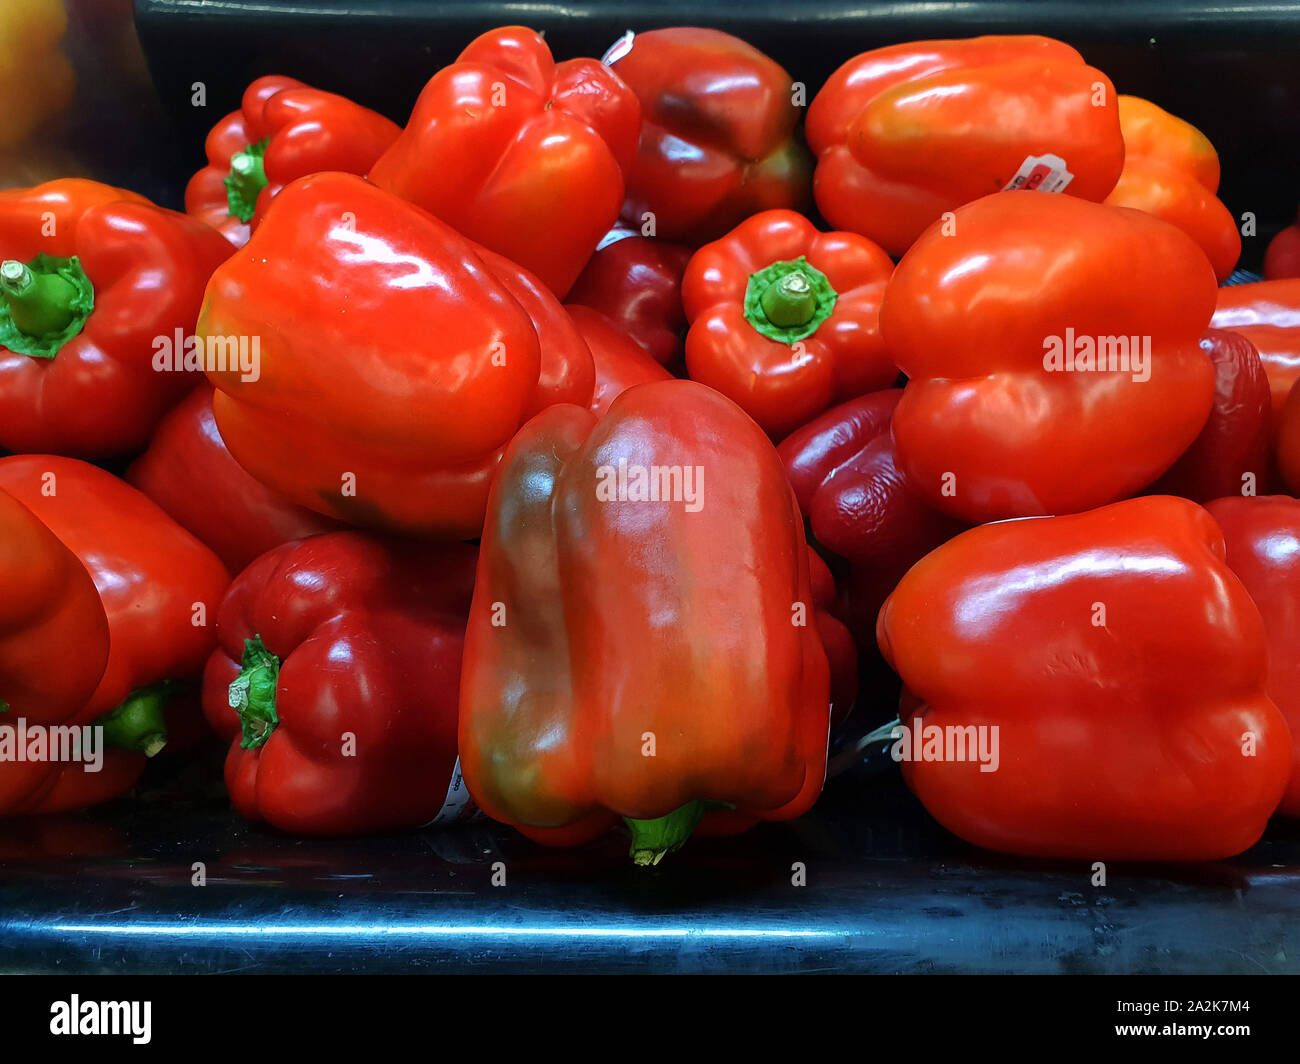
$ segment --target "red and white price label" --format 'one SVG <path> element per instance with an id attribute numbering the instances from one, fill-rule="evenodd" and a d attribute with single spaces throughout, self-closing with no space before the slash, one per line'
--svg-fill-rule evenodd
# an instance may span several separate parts
<path id="1" fill-rule="evenodd" d="M 1038 156 L 1028 156 L 1010 182 L 1005 185 L 1003 190 L 1034 190 L 1059 193 L 1065 189 L 1073 178 L 1064 159 L 1055 155 L 1049 154 Z"/>
<path id="2" fill-rule="evenodd" d="M 629 53 L 632 49 L 635 36 L 635 32 L 629 30 L 609 47 L 601 59 L 601 63 L 607 66 L 611 65 Z"/>

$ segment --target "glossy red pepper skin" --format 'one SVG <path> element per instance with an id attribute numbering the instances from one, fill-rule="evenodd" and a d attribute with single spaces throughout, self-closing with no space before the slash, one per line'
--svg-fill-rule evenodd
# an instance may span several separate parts
<path id="1" fill-rule="evenodd" d="M 1232 273 L 1241 254 L 1241 237 L 1236 220 L 1217 196 L 1220 174 L 1219 160 L 1213 145 L 1198 129 L 1147 100 L 1122 94 L 1117 101 L 1125 145 L 1124 168 L 1115 187 L 1103 200 L 1107 204 L 1141 209 L 1176 226 L 1192 237 L 1208 256 L 1220 282 Z"/>
<path id="2" fill-rule="evenodd" d="M 99 683 L 108 659 L 109 628 L 97 589 L 79 559 L 20 501 L 0 490 L 0 584 L 5 590 L 0 602 L 0 709 L 5 715 L 0 724 L 21 716 L 33 723 L 50 724 L 87 721 L 86 704 Z"/>
<path id="3" fill-rule="evenodd" d="M 1275 452 L 1277 475 L 1282 485 L 1294 495 L 1300 495 L 1300 381 L 1292 388 L 1275 423 Z"/>
<path id="4" fill-rule="evenodd" d="M 839 616 L 839 592 L 830 567 L 809 544 L 807 550 L 810 572 L 810 584 L 817 631 L 827 657 L 830 674 L 831 734 L 844 724 L 852 711 L 858 694 L 858 650 L 854 636 Z"/>
<path id="5" fill-rule="evenodd" d="M 96 718 L 114 709 L 134 690 L 168 680 L 184 681 L 198 676 L 215 641 L 215 614 L 230 579 L 219 559 L 143 494 L 103 470 L 74 459 L 38 455 L 0 458 L 0 488 L 21 501 L 83 562 L 97 586 L 110 629 L 110 650 L 107 666 L 86 711 Z"/>
<path id="6" fill-rule="evenodd" d="M 589 409 L 601 417 L 619 395 L 638 384 L 673 379 L 671 374 L 604 314 L 587 306 L 566 306 L 571 318 L 586 342 L 595 365 L 596 382 Z"/>
<path id="7" fill-rule="evenodd" d="M 597 380 L 592 354 L 584 338 L 570 316 L 552 293 L 534 276 L 525 269 L 484 247 L 476 246 L 474 250 L 491 274 L 522 307 L 533 324 L 540 346 L 540 365 L 538 382 L 524 415 L 525 419 L 556 403 L 588 404 Z"/>
<path id="8" fill-rule="evenodd" d="M 719 391 L 737 403 L 768 433 L 779 439 L 838 401 L 890 386 L 899 375 L 879 332 L 879 308 L 894 263 L 876 244 L 852 233 L 821 233 L 805 218 L 790 211 L 770 211 L 751 217 L 726 236 L 700 249 L 691 259 L 683 280 L 683 302 L 690 328 L 686 340 L 686 362 L 690 377 Z M 764 303 L 768 290 L 791 278 L 801 278 L 817 295 L 800 313 L 806 320 L 787 329 L 770 320 Z"/>
<path id="9" fill-rule="evenodd" d="M 1291 772 L 1291 739 L 1284 716 L 1266 694 L 1267 648 L 1261 614 L 1225 560 L 1224 536 L 1207 511 L 1186 500 L 1156 495 L 1113 504 L 1084 514 L 990 524 L 965 532 L 923 559 L 905 576 L 880 613 L 880 647 L 919 702 L 903 724 L 920 717 L 925 727 L 998 727 L 999 766 L 985 773 L 975 758 L 942 760 L 903 760 L 903 777 L 936 819 L 962 838 L 982 847 L 1025 856 L 1094 860 L 1216 860 L 1238 854 L 1256 842 L 1282 796 Z"/>
<path id="10" fill-rule="evenodd" d="M 1280 496 L 1228 497 L 1210 502 L 1206 508 L 1224 533 L 1228 564 L 1244 585 L 1261 612 L 1267 637 L 1269 662 L 1267 693 L 1286 717 L 1292 742 L 1292 771 L 1278 811 L 1290 817 L 1300 817 L 1300 499 Z"/>
<path id="11" fill-rule="evenodd" d="M 781 820 L 804 813 L 822 789 L 829 719 L 829 671 L 816 627 L 804 531 L 775 449 L 732 402 L 697 383 L 676 380 L 639 385 L 622 394 L 600 421 L 589 411 L 557 405 L 536 418 L 512 441 L 493 486 L 466 643 L 461 701 L 460 749 L 466 784 L 482 810 L 539 841 L 565 845 L 592 838 L 622 816 L 648 827 L 712 801 L 729 803 L 739 815 Z M 622 461 L 633 467 L 679 466 L 677 501 L 643 501 L 613 483 Z M 683 841 L 693 824 L 664 844 L 637 847 L 637 860 L 654 861 Z M 705 470 L 688 496 L 687 468 Z"/>
<path id="12" fill-rule="evenodd" d="M 556 64 L 540 33 L 518 26 L 494 29 L 473 40 L 454 63 L 440 70 L 425 87 L 402 134 L 369 173 L 370 181 L 430 211 L 469 238 L 522 265 L 562 299 L 619 213 L 624 193 L 624 173 L 632 161 L 640 124 L 640 107 L 634 94 L 617 76 L 594 59 L 575 59 Z"/>
<path id="13" fill-rule="evenodd" d="M 233 575 L 240 572 L 257 557 L 281 543 L 343 528 L 343 524 L 285 500 L 245 471 L 229 453 L 217 429 L 211 385 L 201 384 L 160 422 L 148 449 L 128 469 L 124 478 L 164 510 L 169 516 L 213 551 Z"/>
<path id="14" fill-rule="evenodd" d="M 818 157 L 814 188 L 818 209 L 835 228 L 863 234 L 899 258 L 928 225 L 961 205 L 1007 187 L 1029 156 L 1053 155 L 1063 158 L 1073 178 L 1063 191 L 1069 196 L 1100 202 L 1117 183 L 1125 156 L 1114 87 L 1102 72 L 1086 65 L 1078 51 L 1060 41 L 1036 36 L 987 36 L 967 39 L 914 42 L 867 51 L 835 70 L 810 105 L 807 120 L 808 143 Z"/>
<path id="15" fill-rule="evenodd" d="M 222 232 L 237 247 L 247 243 L 251 228 L 258 226 L 270 200 L 291 180 L 327 170 L 365 175 L 402 131 L 393 121 L 342 96 L 316 89 L 287 76 L 269 75 L 254 80 L 244 92 L 240 109 L 225 116 L 211 129 L 204 144 L 208 164 L 193 175 L 185 191 L 185 210 Z M 254 176 L 241 188 L 239 173 L 232 168 L 232 161 L 252 147 L 259 149 L 262 174 Z"/>
<path id="16" fill-rule="evenodd" d="M 657 236 L 696 247 L 721 236 L 753 214 L 770 209 L 804 210 L 811 205 L 812 160 L 797 130 L 801 109 L 790 74 L 768 56 L 739 38 L 712 28 L 672 27 L 635 34 L 630 50 L 611 61 L 612 70 L 628 84 L 640 100 L 643 119 L 636 161 L 627 173 L 627 195 L 622 217 L 638 229 L 651 214 Z"/>
<path id="17" fill-rule="evenodd" d="M 16 727 L 20 719 L 32 725 L 84 725 L 95 720 L 87 705 L 104 672 L 109 650 L 109 627 L 97 589 L 79 559 L 27 508 L 6 492 L 0 491 L 0 614 L 0 726 Z M 88 782 L 71 780 L 61 788 L 58 781 L 63 774 L 87 775 L 80 765 L 0 761 L 0 816 L 60 806 L 73 808 L 53 792 L 70 790 L 70 784 Z"/>
<path id="18" fill-rule="evenodd" d="M 687 324 L 681 296 L 682 277 L 692 253 L 688 247 L 658 239 L 629 235 L 596 251 L 567 296 L 566 303 L 586 306 L 601 312 L 661 365 L 673 366 L 681 362 L 684 350 L 683 343 Z"/>
<path id="19" fill-rule="evenodd" d="M 1002 192 L 956 210 L 950 236 L 943 223 L 930 228 L 899 265 L 886 291 L 880 317 L 885 346 L 909 379 L 891 426 L 900 464 L 911 485 L 929 504 L 971 524 L 1014 517 L 1077 512 L 1134 494 L 1167 470 L 1201 432 L 1214 401 L 1214 368 L 1198 345 L 1209 323 L 1218 290 L 1209 261 L 1186 233 L 1143 212 L 1097 204 L 1069 196 Z M 1143 354 L 1139 361 L 1122 361 L 1117 336 Z M 1095 368 L 1098 351 L 1107 368 Z"/>
<path id="20" fill-rule="evenodd" d="M 890 427 L 893 412 L 903 394 L 900 388 L 869 393 L 832 408 L 785 438 L 777 448 L 801 509 L 818 545 L 852 565 L 852 576 L 843 581 L 849 626 L 861 647 L 874 650 L 876 613 L 905 572 L 923 556 L 967 527 L 922 501 L 898 468 Z"/>
<path id="21" fill-rule="evenodd" d="M 1225 330 L 1209 329 L 1199 343 L 1215 368 L 1215 397 L 1210 416 L 1196 439 L 1178 460 L 1150 489 L 1150 493 L 1176 495 L 1203 503 L 1229 494 L 1257 494 L 1267 489 L 1271 479 L 1271 400 L 1269 384 L 1262 362 L 1252 343 L 1243 335 Z"/>
<path id="22" fill-rule="evenodd" d="M 481 529 L 489 482 L 505 444 L 547 395 L 587 405 L 595 369 L 565 366 L 582 355 L 571 332 L 556 340 L 515 296 L 542 301 L 542 291 L 524 296 L 528 283 L 516 267 L 508 277 L 495 274 L 471 243 L 427 213 L 351 175 L 320 174 L 293 183 L 277 196 L 255 235 L 214 275 L 199 323 L 198 334 L 260 336 L 262 373 L 257 381 L 243 380 L 238 372 L 214 373 L 216 422 L 232 456 L 261 482 L 299 505 L 349 523 L 432 538 L 473 538 Z M 562 308 L 548 296 L 547 313 L 565 321 Z"/>
<path id="23" fill-rule="evenodd" d="M 157 339 L 191 332 L 208 278 L 231 251 L 230 245 L 207 225 L 177 212 L 165 210 L 132 193 L 82 179 L 64 179 L 32 188 L 0 192 L 0 258 L 28 264 L 41 254 L 59 259 L 76 258 L 93 289 L 93 303 L 82 325 L 48 357 L 19 353 L 0 344 L 0 447 L 18 453 L 52 453 L 99 459 L 142 450 L 158 420 L 197 382 L 196 372 L 156 372 Z"/>
<path id="24" fill-rule="evenodd" d="M 1257 349 L 1270 383 L 1274 423 L 1279 424 L 1283 405 L 1293 385 L 1300 377 L 1300 277 L 1220 287 L 1212 323 L 1215 328 L 1232 330 L 1248 338 Z"/>
<path id="25" fill-rule="evenodd" d="M 473 590 L 476 550 L 467 544 L 429 545 L 340 531 L 280 546 L 260 558 L 233 584 L 220 610 L 219 643 L 204 672 L 204 711 L 213 727 L 231 743 L 224 774 L 233 805 L 243 817 L 301 835 L 344 835 L 417 827 L 433 819 L 443 807 L 456 758 L 457 704 L 465 622 Z M 238 709 L 231 707 L 231 686 L 248 660 L 245 642 L 257 637 L 276 660 L 275 669 Z"/>

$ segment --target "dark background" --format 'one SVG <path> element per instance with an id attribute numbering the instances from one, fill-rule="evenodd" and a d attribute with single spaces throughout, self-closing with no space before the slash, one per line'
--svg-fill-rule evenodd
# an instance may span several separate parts
<path id="1" fill-rule="evenodd" d="M 154 153 L 146 179 L 162 202 L 178 207 L 185 179 L 202 164 L 202 140 L 210 125 L 237 105 L 245 84 L 264 73 L 281 73 L 351 96 L 403 123 L 425 81 L 479 33 L 498 25 L 523 22 L 544 32 L 557 58 L 599 54 L 624 31 L 685 24 L 707 25 L 735 33 L 770 54 L 808 87 L 808 100 L 837 66 L 865 49 L 909 40 L 990 33 L 1039 33 L 1064 39 L 1110 76 L 1119 92 L 1145 96 L 1203 129 L 1220 152 L 1223 174 L 1221 196 L 1235 216 L 1254 211 L 1260 235 L 1245 239 L 1241 266 L 1257 270 L 1269 236 L 1294 219 L 1300 195 L 1300 6 L 1284 3 L 1126 0 L 1056 3 L 1039 0 L 896 2 L 726 0 L 637 2 L 498 3 L 457 0 L 294 0 L 280 4 L 234 0 L 135 0 L 137 27 L 163 110 L 174 127 L 162 165 Z M 207 84 L 207 109 L 189 105 L 196 80 Z"/>

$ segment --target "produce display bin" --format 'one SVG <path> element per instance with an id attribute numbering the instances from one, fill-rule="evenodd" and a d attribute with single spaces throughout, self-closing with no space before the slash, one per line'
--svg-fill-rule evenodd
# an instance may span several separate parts
<path id="1" fill-rule="evenodd" d="M 842 740 L 826 794 L 809 815 L 730 838 L 701 840 L 650 871 L 632 867 L 618 835 L 572 850 L 545 849 L 486 819 L 405 834 L 353 839 L 305 840 L 246 823 L 231 811 L 221 783 L 219 750 L 150 772 L 134 794 L 82 814 L 0 823 L 0 971 L 12 973 L 319 973 L 444 972 L 649 973 L 1300 973 L 1300 822 L 1275 819 L 1261 843 L 1233 860 L 1197 865 L 1110 865 L 1102 885 L 1087 862 L 1028 861 L 980 851 L 943 830 L 904 786 L 882 743 L 854 743 L 893 712 L 890 691 L 867 700 L 854 736 Z M 98 179 L 139 190 L 167 206 L 180 207 L 186 178 L 201 164 L 204 135 L 254 77 L 274 71 L 347 95 L 402 122 L 425 80 L 479 31 L 521 21 L 543 31 L 557 55 L 600 55 L 623 31 L 702 24 L 737 34 L 772 55 L 813 93 L 840 62 L 868 48 L 915 39 L 1032 32 L 1065 39 L 1110 75 L 1119 91 L 1148 97 L 1204 130 L 1223 163 L 1222 199 L 1235 216 L 1254 215 L 1256 235 L 1245 237 L 1241 267 L 1258 271 L 1269 238 L 1294 220 L 1300 187 L 1300 8 L 1287 4 L 979 0 L 969 3 L 614 2 L 513 4 L 472 0 L 292 0 L 135 0 L 134 19 L 150 82 L 126 81 L 104 64 L 81 79 L 87 107 L 60 135 Z"/>

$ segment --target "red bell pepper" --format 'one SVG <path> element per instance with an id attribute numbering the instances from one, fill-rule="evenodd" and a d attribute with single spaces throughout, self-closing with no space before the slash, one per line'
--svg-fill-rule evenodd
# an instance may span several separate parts
<path id="1" fill-rule="evenodd" d="M 622 394 L 600 421 L 590 411 L 557 405 L 532 420 L 510 444 L 492 488 L 466 642 L 460 713 L 460 753 L 468 790 L 484 811 L 544 843 L 569 844 L 591 838 L 624 816 L 633 832 L 633 857 L 650 864 L 683 843 L 710 803 L 726 803 L 737 818 L 786 819 L 806 812 L 822 789 L 829 722 L 829 673 L 815 621 L 804 531 L 775 449 L 752 422 L 728 399 L 693 382 L 672 380 L 639 385 Z"/>
<path id="2" fill-rule="evenodd" d="M 1285 496 L 1227 497 L 1210 502 L 1206 507 L 1224 533 L 1227 563 L 1245 586 L 1261 612 L 1266 633 L 1269 659 L 1267 693 L 1286 717 L 1291 737 L 1292 765 L 1289 782 L 1279 806 L 1280 813 L 1300 818 L 1300 500 Z"/>
<path id="3" fill-rule="evenodd" d="M 890 386 L 899 374 L 879 334 L 879 305 L 894 264 L 872 241 L 849 233 L 821 233 L 803 216 L 787 211 L 768 211 L 750 218 L 725 237 L 700 249 L 690 260 L 683 282 L 683 301 L 690 327 L 686 341 L 686 363 L 691 378 L 718 390 L 739 404 L 764 430 L 779 439 L 834 403 Z"/>
<path id="4" fill-rule="evenodd" d="M 105 742 L 116 748 L 100 773 L 83 773 L 78 766 L 64 766 L 52 790 L 35 800 L 40 812 L 65 810 L 99 802 L 127 790 L 139 776 L 147 758 L 179 734 L 184 743 L 201 727 L 196 694 L 186 686 L 198 677 L 215 639 L 215 614 L 229 578 L 219 559 L 138 491 L 99 468 L 77 460 L 51 456 L 16 456 L 0 459 L 0 488 L 26 506 L 80 561 L 94 582 L 108 626 L 109 646 L 105 669 L 75 719 L 104 727 Z M 56 649 L 65 655 L 74 647 L 62 646 Z"/>
<path id="5" fill-rule="evenodd" d="M 1300 278 L 1300 214 L 1297 222 L 1280 230 L 1269 243 L 1263 262 L 1263 277 L 1267 280 L 1274 280 L 1290 278 Z"/>
<path id="6" fill-rule="evenodd" d="M 633 386 L 653 381 L 673 379 L 671 374 L 604 314 L 587 306 L 567 306 L 567 310 L 587 344 L 594 362 L 596 381 L 589 409 L 599 416 L 603 415 L 618 396 Z"/>
<path id="7" fill-rule="evenodd" d="M 862 53 L 836 70 L 813 100 L 807 118 L 807 140 L 818 157 L 814 188 L 818 209 L 834 227 L 866 235 L 899 258 L 929 224 L 963 204 L 1008 187 L 1053 188 L 1069 178 L 1062 191 L 1070 196 L 1099 202 L 1116 186 L 1125 155 L 1115 91 L 1105 73 L 1086 65 L 1078 51 L 1060 41 L 1036 36 L 990 36 L 899 44 Z"/>
<path id="8" fill-rule="evenodd" d="M 442 69 L 427 83 L 401 136 L 378 160 L 368 176 L 375 184 L 428 210 L 466 236 L 515 261 L 537 275 L 557 296 L 564 296 L 619 213 L 624 193 L 624 174 L 634 155 L 641 111 L 634 93 L 595 59 L 574 59 L 556 65 L 540 33 L 518 26 L 494 29 L 473 40 L 454 63 Z"/>
<path id="9" fill-rule="evenodd" d="M 257 557 L 284 542 L 343 528 L 338 522 L 287 501 L 246 472 L 229 453 L 216 426 L 212 388 L 203 383 L 161 421 L 147 451 L 128 468 L 125 479 L 151 499 L 174 520 L 217 554 L 231 573 L 239 573 Z"/>
<path id="10" fill-rule="evenodd" d="M 1237 285 L 1220 288 L 1212 324 L 1216 328 L 1232 330 L 1244 336 L 1254 344 L 1262 361 L 1270 384 L 1274 425 L 1279 424 L 1282 407 L 1293 385 L 1300 376 L 1300 278 L 1294 278 Z"/>
<path id="11" fill-rule="evenodd" d="M 617 240 L 596 251 L 568 294 L 566 303 L 586 306 L 601 312 L 660 364 L 673 367 L 682 360 L 686 320 L 681 297 L 682 278 L 691 255 L 690 248 L 653 238 L 629 236 Z"/>
<path id="12" fill-rule="evenodd" d="M 230 254 L 231 246 L 209 227 L 182 214 L 158 208 L 138 195 L 86 180 L 70 179 L 0 193 L 0 378 L 0 448 L 27 453 L 48 452 L 94 458 L 126 454 L 142 449 L 158 419 L 199 379 L 196 372 L 157 372 L 153 366 L 160 342 L 192 329 L 209 275 Z"/>
<path id="13" fill-rule="evenodd" d="M 832 734 L 843 725 L 852 711 L 858 692 L 858 650 L 854 636 L 838 615 L 839 603 L 838 589 L 833 575 L 828 565 L 812 547 L 807 546 L 810 574 L 810 585 L 817 632 L 827 656 L 830 679 L 829 693 L 831 706 L 830 725 Z"/>
<path id="14" fill-rule="evenodd" d="M 251 239 L 212 278 L 199 325 L 199 334 L 261 337 L 261 376 L 252 382 L 233 370 L 213 373 L 217 425 L 233 457 L 261 482 L 299 505 L 350 523 L 427 536 L 473 538 L 481 529 L 489 482 L 505 444 L 546 396 L 587 405 L 595 372 L 590 366 L 567 366 L 567 359 L 590 359 L 571 333 L 555 334 L 528 312 L 567 321 L 560 306 L 515 269 L 497 274 L 471 243 L 425 212 L 351 175 L 319 174 L 292 183 L 276 199 Z"/>
<path id="15" fill-rule="evenodd" d="M 473 589 L 476 549 L 466 544 L 435 546 L 379 538 L 356 532 L 338 532 L 282 545 L 261 557 L 235 581 L 222 605 L 218 627 L 220 645 L 213 652 L 204 675 L 203 709 L 213 727 L 231 743 L 224 772 L 234 808 L 244 817 L 302 835 L 341 835 L 420 826 L 434 818 L 444 805 L 456 760 L 458 691 L 465 622 Z"/>
<path id="16" fill-rule="evenodd" d="M 221 231 L 235 246 L 242 246 L 261 219 L 270 200 L 291 180 L 327 170 L 365 175 L 402 131 L 393 121 L 342 96 L 316 89 L 288 77 L 269 75 L 254 80 L 244 92 L 240 109 L 225 116 L 210 131 L 204 144 L 208 164 L 193 175 L 185 191 L 186 211 Z"/>
<path id="17" fill-rule="evenodd" d="M 627 36 L 608 51 L 606 62 L 639 97 L 643 119 L 635 163 L 627 172 L 627 194 L 622 217 L 637 228 L 652 214 L 657 236 L 696 247 L 721 236 L 753 214 L 770 209 L 805 210 L 811 203 L 812 160 L 796 130 L 802 107 L 790 75 L 768 56 L 739 38 L 713 28 L 671 27 Z"/>
<path id="18" fill-rule="evenodd" d="M 1277 475 L 1283 486 L 1294 495 L 1300 495 L 1300 380 L 1291 390 L 1275 423 L 1275 454 Z"/>
<path id="19" fill-rule="evenodd" d="M 1097 860 L 1216 860 L 1238 854 L 1258 840 L 1291 775 L 1291 741 L 1285 718 L 1266 693 L 1267 649 L 1261 614 L 1225 561 L 1224 537 L 1207 511 L 1186 500 L 1158 495 L 1121 502 L 1084 514 L 990 524 L 965 532 L 923 559 L 902 580 L 879 615 L 879 645 L 920 704 L 906 711 L 895 748 L 905 779 L 932 815 L 960 837 L 981 847 L 1027 856 Z"/>
<path id="20" fill-rule="evenodd" d="M 41 727 L 90 724 L 95 717 L 86 709 L 108 663 L 109 628 L 97 589 L 79 559 L 23 505 L 7 493 L 0 491 L 0 612 L 0 727 L 17 728 L 19 720 Z M 0 760 L 0 815 L 69 806 L 53 794 L 65 773 L 84 788 L 88 782 L 74 779 L 83 774 L 83 765 L 7 759 Z"/>
<path id="21" fill-rule="evenodd" d="M 1150 493 L 1178 495 L 1201 503 L 1230 494 L 1257 495 L 1271 483 L 1271 420 L 1269 383 L 1261 360 L 1252 343 L 1241 334 L 1211 328 L 1200 341 L 1200 347 L 1209 357 L 1215 369 L 1215 396 L 1210 416 L 1196 439 L 1172 467 L 1148 489 Z"/>
<path id="22" fill-rule="evenodd" d="M 951 236 L 941 224 L 928 231 L 898 267 L 882 301 L 881 328 L 889 353 L 909 379 L 892 421 L 900 466 L 917 492 L 933 506 L 971 523 L 1022 516 L 1076 512 L 1133 494 L 1167 470 L 1200 433 L 1214 401 L 1215 371 L 1198 344 L 1211 318 L 1217 289 L 1209 262 L 1190 236 L 1143 212 L 1091 203 L 1074 197 L 1003 192 L 957 209 Z"/>
<path id="23" fill-rule="evenodd" d="M 903 393 L 899 388 L 867 394 L 830 409 L 788 437 L 777 447 L 798 502 L 819 545 L 852 565 L 852 577 L 843 581 L 845 608 L 851 631 L 862 648 L 875 648 L 875 623 L 878 610 L 905 572 L 917 561 L 966 526 L 923 502 L 899 471 L 890 428 L 892 415 Z"/>
<path id="24" fill-rule="evenodd" d="M 538 381 L 531 400 L 525 410 L 525 419 L 556 403 L 588 404 L 596 382 L 592 353 L 572 319 L 555 297 L 535 276 L 509 260 L 481 246 L 475 246 L 474 251 L 490 273 L 518 303 L 532 321 L 540 346 L 540 365 Z"/>
<path id="25" fill-rule="evenodd" d="M 1234 218 L 1217 196 L 1220 174 L 1218 156 L 1212 144 L 1197 128 L 1140 97 L 1121 95 L 1118 100 L 1120 121 L 1125 143 L 1124 167 L 1117 184 L 1103 202 L 1143 210 L 1176 226 L 1192 237 L 1208 256 L 1220 282 L 1232 273 L 1241 254 L 1241 236 Z"/>

